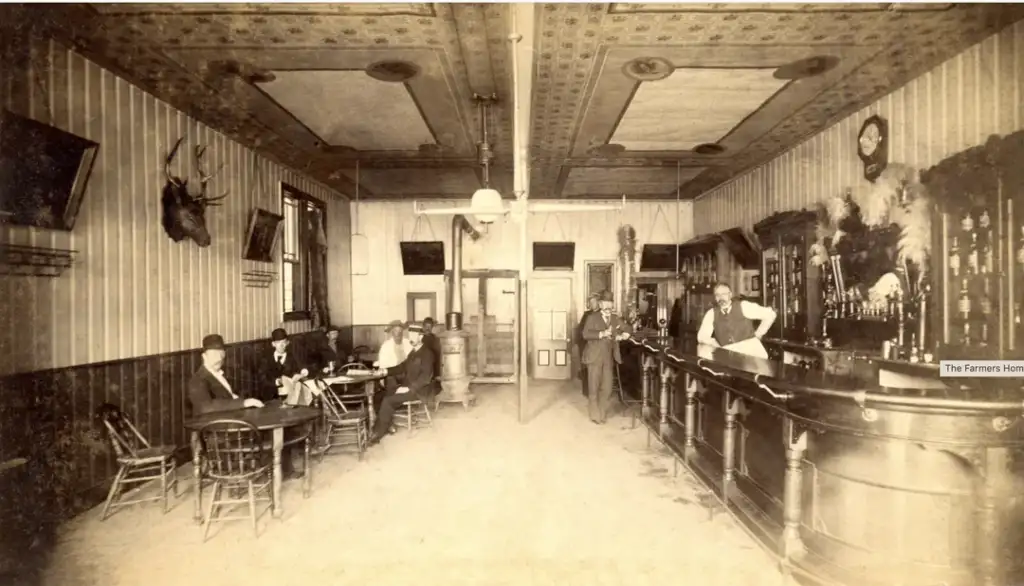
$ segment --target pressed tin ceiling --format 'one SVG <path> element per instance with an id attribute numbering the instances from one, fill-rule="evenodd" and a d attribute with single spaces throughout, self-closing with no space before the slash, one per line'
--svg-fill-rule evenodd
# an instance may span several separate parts
<path id="1" fill-rule="evenodd" d="M 1024 5 L 998 4 L 536 4 L 533 94 L 531 112 L 531 198 L 675 197 L 678 177 L 682 197 L 691 198 L 774 156 L 1024 16 Z M 510 6 L 505 4 L 111 4 L 31 6 L 20 18 L 46 26 L 86 55 L 225 134 L 352 196 L 358 159 L 361 198 L 468 198 L 479 181 L 475 152 L 480 130 L 473 94 L 498 96 L 490 117 L 490 140 L 496 156 L 491 183 L 508 196 L 511 183 L 511 69 L 509 47 Z"/>

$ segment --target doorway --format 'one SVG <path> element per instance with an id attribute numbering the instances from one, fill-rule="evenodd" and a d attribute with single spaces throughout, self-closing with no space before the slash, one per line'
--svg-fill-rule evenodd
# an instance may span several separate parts
<path id="1" fill-rule="evenodd" d="M 571 378 L 572 369 L 570 357 L 570 349 L 572 341 L 572 278 L 535 278 L 530 280 L 528 295 L 530 346 L 530 364 L 532 378 L 544 380 L 567 380 Z"/>
<path id="2" fill-rule="evenodd" d="M 434 292 L 409 292 L 407 295 L 407 318 L 409 322 L 422 323 L 423 320 L 428 317 L 438 320 L 437 309 L 437 294 Z M 443 316 L 440 321 L 443 323 Z"/>

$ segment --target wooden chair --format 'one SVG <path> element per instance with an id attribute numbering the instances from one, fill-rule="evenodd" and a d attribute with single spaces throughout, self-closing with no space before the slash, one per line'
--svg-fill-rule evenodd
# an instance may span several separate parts
<path id="1" fill-rule="evenodd" d="M 417 427 L 432 427 L 432 418 L 428 404 L 424 401 L 420 399 L 415 399 L 406 403 L 396 410 L 394 417 L 395 426 L 406 429 L 411 433 Z"/>
<path id="2" fill-rule="evenodd" d="M 636 427 L 638 415 L 638 410 L 641 406 L 642 400 L 631 398 L 625 392 L 622 384 L 619 364 L 615 364 L 613 374 L 613 382 L 612 386 L 620 401 L 626 408 L 630 415 L 631 421 L 631 429 Z"/>
<path id="3" fill-rule="evenodd" d="M 147 439 L 137 430 L 126 415 L 116 405 L 106 403 L 97 408 L 96 417 L 102 423 L 120 468 L 115 477 L 104 505 L 101 520 L 106 520 L 112 508 L 162 499 L 164 514 L 169 510 L 168 492 L 173 485 L 175 497 L 179 497 L 179 481 L 176 473 L 175 446 L 151 446 Z M 127 501 L 115 500 L 119 495 L 120 490 L 127 485 L 153 481 L 160 480 L 160 495 Z"/>
<path id="4" fill-rule="evenodd" d="M 367 409 L 350 410 L 345 404 L 344 400 L 332 389 L 325 386 L 321 394 L 322 407 L 328 427 L 327 433 L 327 442 L 330 447 L 340 447 L 355 446 L 359 460 L 362 460 L 367 449 L 369 433 L 368 414 Z"/>
<path id="5" fill-rule="evenodd" d="M 251 518 L 254 532 L 258 537 L 256 501 L 272 501 L 272 464 L 269 451 L 265 451 L 263 434 L 253 425 L 244 421 L 225 419 L 210 422 L 199 430 L 204 459 L 208 464 L 205 475 L 214 482 L 211 498 L 205 521 L 203 539 L 205 543 L 213 522 Z M 219 517 L 221 506 L 248 503 L 249 516 Z M 220 496 L 225 487 L 228 493 L 226 499 Z M 245 498 L 236 498 L 239 493 L 245 494 Z"/>

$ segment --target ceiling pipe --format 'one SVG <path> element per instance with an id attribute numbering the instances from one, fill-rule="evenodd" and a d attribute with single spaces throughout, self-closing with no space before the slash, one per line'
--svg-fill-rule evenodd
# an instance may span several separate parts
<path id="1" fill-rule="evenodd" d="M 463 323 L 463 305 L 462 282 L 463 254 L 463 233 L 468 234 L 473 241 L 480 239 L 481 233 L 475 229 L 465 216 L 460 214 L 453 217 L 452 226 L 452 275 L 449 282 L 450 286 L 449 296 L 450 304 L 449 312 L 446 316 L 446 329 L 450 331 L 461 331 Z"/>

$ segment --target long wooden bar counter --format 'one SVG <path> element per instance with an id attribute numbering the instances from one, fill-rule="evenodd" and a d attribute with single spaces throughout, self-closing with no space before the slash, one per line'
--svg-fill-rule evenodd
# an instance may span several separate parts
<path id="1" fill-rule="evenodd" d="M 1024 564 L 1020 555 L 1024 523 L 1022 459 L 1024 392 L 1016 389 L 898 388 L 867 383 L 862 376 L 838 375 L 688 342 L 674 349 L 650 340 L 630 340 L 625 356 L 641 367 L 623 370 L 640 376 L 623 378 L 623 385 L 641 395 L 645 424 L 718 498 L 764 547 L 777 555 L 784 572 L 803 583 L 857 586 L 1007 586 L 1024 583 Z"/>

